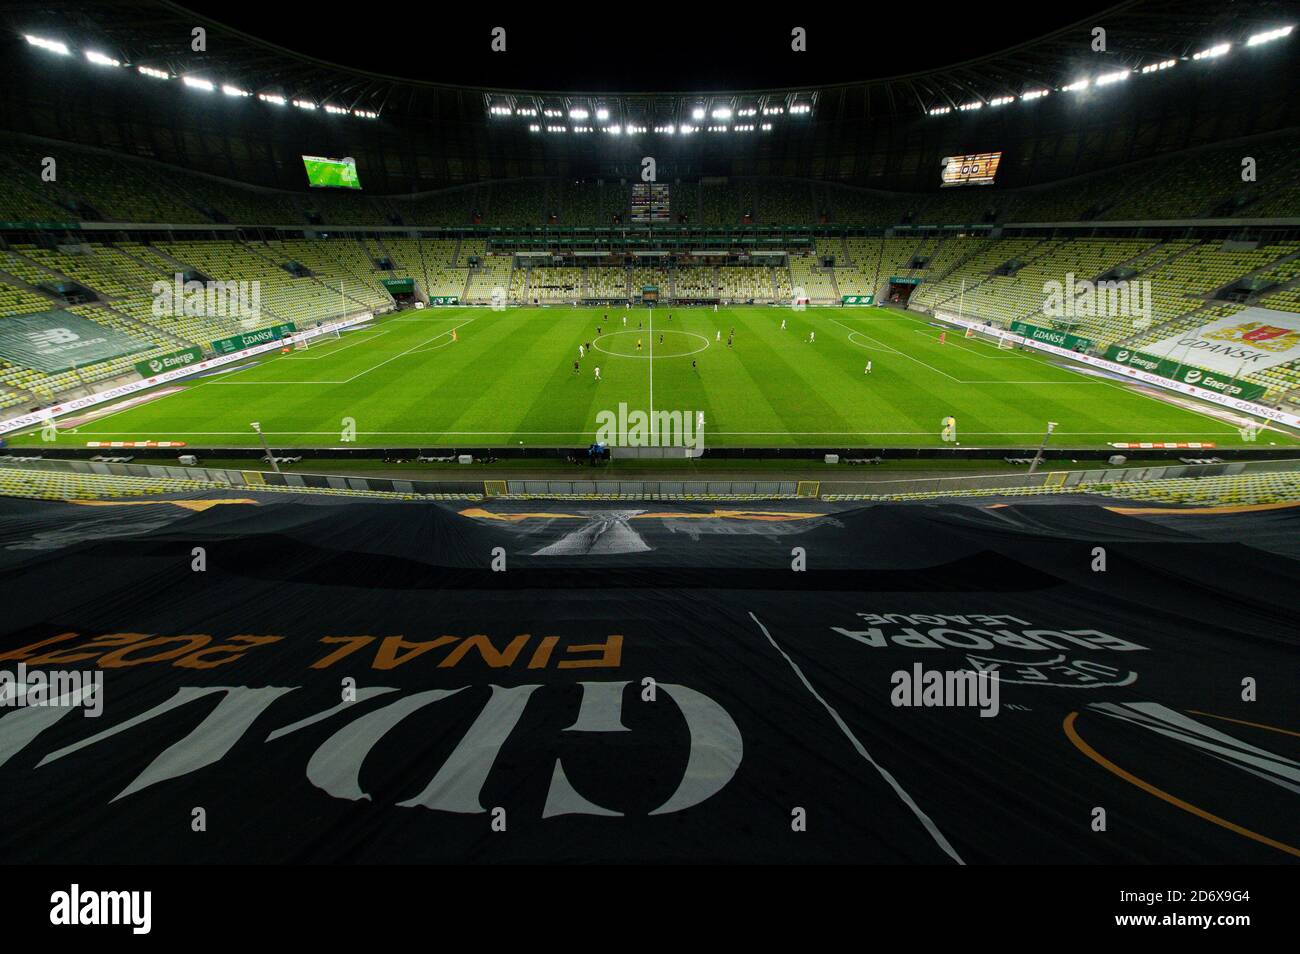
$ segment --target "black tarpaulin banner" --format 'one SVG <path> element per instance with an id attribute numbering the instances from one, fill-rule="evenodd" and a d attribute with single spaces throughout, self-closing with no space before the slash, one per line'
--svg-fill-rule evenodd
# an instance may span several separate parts
<path id="1" fill-rule="evenodd" d="M 9 680 L 0 719 L 0 858 L 9 863 L 697 861 L 911 863 L 1294 863 L 1299 856 L 1295 510 L 1160 516 L 1084 504 L 831 506 L 818 502 L 731 505 L 547 503 L 456 504 L 341 502 L 256 493 L 206 494 L 159 501 L 0 502 L 0 678 Z"/>

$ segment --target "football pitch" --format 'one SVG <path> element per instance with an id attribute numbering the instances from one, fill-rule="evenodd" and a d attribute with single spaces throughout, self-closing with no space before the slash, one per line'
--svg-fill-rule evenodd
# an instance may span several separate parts
<path id="1" fill-rule="evenodd" d="M 1000 350 L 991 343 L 937 328 L 921 315 L 887 309 L 733 307 L 719 308 L 650 308 L 411 309 L 285 355 L 277 351 L 224 372 L 180 381 L 150 401 L 61 424 L 57 444 L 84 447 L 88 441 L 182 441 L 193 447 L 256 445 L 250 422 L 258 422 L 273 448 L 336 446 L 409 447 L 584 446 L 594 440 L 601 411 L 678 411 L 704 419 L 705 447 L 943 447 L 942 419 L 953 416 L 961 446 L 1036 446 L 1049 420 L 1059 423 L 1051 442 L 1056 447 L 1103 447 L 1125 441 L 1213 442 L 1218 447 L 1296 445 L 1297 436 L 1269 428 L 1248 445 L 1233 422 L 1216 418 L 1200 405 L 1178 405 L 1031 351 Z M 42 443 L 37 429 L 12 441 L 28 447 Z M 593 345 L 574 371 L 580 345 Z"/>

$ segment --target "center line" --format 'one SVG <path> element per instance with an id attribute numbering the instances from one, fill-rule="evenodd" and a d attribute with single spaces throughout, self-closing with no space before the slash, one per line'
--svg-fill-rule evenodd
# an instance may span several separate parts
<path id="1" fill-rule="evenodd" d="M 650 392 L 649 399 L 651 420 L 653 420 L 653 366 L 653 307 L 651 307 L 649 318 L 650 348 L 649 354 L 650 360 L 650 377 L 649 382 Z"/>

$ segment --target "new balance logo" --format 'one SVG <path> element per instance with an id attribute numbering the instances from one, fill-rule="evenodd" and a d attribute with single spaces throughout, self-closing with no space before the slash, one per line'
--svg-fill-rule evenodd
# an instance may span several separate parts
<path id="1" fill-rule="evenodd" d="M 54 328 L 48 330 L 29 333 L 28 337 L 34 346 L 39 347 L 62 344 L 67 344 L 79 340 L 79 336 L 68 328 Z"/>

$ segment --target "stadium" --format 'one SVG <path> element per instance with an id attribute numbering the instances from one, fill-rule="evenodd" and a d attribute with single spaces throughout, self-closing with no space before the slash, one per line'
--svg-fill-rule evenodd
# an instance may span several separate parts
<path id="1" fill-rule="evenodd" d="M 1296 604 L 1300 507 L 1300 106 L 1295 5 L 1274 0 L 1137 0 L 1044 13 L 998 30 L 956 13 L 951 44 L 874 43 L 870 57 L 834 22 L 733 25 L 736 53 L 717 52 L 717 34 L 657 21 L 603 77 L 594 49 L 623 50 L 610 22 L 579 38 L 537 21 L 450 16 L 439 56 L 401 55 L 394 23 L 316 29 L 231 6 L 144 0 L 54 0 L 0 10 L 7 74 L 0 103 L 0 558 L 6 582 L 0 677 L 0 858 L 9 864 L 636 863 L 1138 865 L 1288 865 L 1300 858 Z M 96 704 L 98 723 L 64 715 Z"/>

